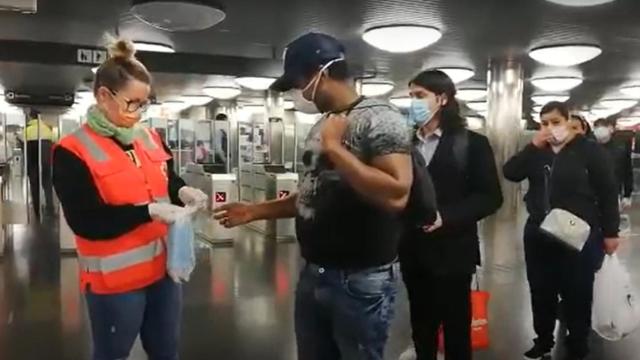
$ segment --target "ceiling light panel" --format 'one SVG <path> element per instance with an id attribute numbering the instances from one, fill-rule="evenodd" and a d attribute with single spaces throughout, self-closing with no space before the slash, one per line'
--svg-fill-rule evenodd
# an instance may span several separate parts
<path id="1" fill-rule="evenodd" d="M 398 98 L 391 98 L 390 101 L 392 104 L 399 108 L 410 108 L 412 99 L 409 97 L 400 97 Z"/>
<path id="2" fill-rule="evenodd" d="M 471 109 L 478 112 L 484 112 L 488 111 L 488 103 L 484 101 L 480 101 L 478 102 L 467 102 L 466 105 Z"/>
<path id="3" fill-rule="evenodd" d="M 204 95 L 184 95 L 180 97 L 180 101 L 182 101 L 190 105 L 191 106 L 202 106 L 208 104 L 214 99 L 210 96 Z"/>
<path id="4" fill-rule="evenodd" d="M 547 103 L 556 101 L 557 102 L 565 102 L 570 99 L 570 96 L 566 95 L 535 95 L 531 97 L 532 101 L 536 104 L 542 105 L 546 105 Z"/>
<path id="5" fill-rule="evenodd" d="M 443 72 L 448 75 L 455 84 L 460 83 L 467 80 L 472 78 L 476 74 L 473 70 L 468 68 L 454 67 L 443 67 L 436 69 Z"/>
<path id="6" fill-rule="evenodd" d="M 549 2 L 565 6 L 576 7 L 584 7 L 595 6 L 613 2 L 615 0 L 546 0 L 549 1 Z"/>
<path id="7" fill-rule="evenodd" d="M 632 99 L 604 99 L 606 100 L 601 100 L 599 103 L 600 106 L 607 109 L 614 109 L 621 110 L 629 108 L 635 106 L 638 102 L 638 100 Z"/>
<path id="8" fill-rule="evenodd" d="M 172 46 L 164 44 L 148 42 L 140 41 L 133 41 L 136 51 L 151 52 L 172 53 L 176 52 Z"/>
<path id="9" fill-rule="evenodd" d="M 189 0 L 132 0 L 131 12 L 140 20 L 156 28 L 168 31 L 197 31 L 209 28 L 223 21 L 227 15 L 221 6 L 212 3 L 215 1 Z"/>
<path id="10" fill-rule="evenodd" d="M 376 97 L 385 95 L 389 93 L 394 89 L 395 85 L 393 82 L 383 81 L 364 81 L 361 85 L 361 95 L 369 97 Z"/>
<path id="11" fill-rule="evenodd" d="M 241 94 L 241 90 L 237 87 L 227 86 L 208 86 L 203 89 L 203 93 L 215 99 L 228 100 L 233 99 L 237 97 Z"/>
<path id="12" fill-rule="evenodd" d="M 465 101 L 469 101 L 478 100 L 483 98 L 486 97 L 487 93 L 487 89 L 459 89 L 457 92 L 456 97 L 460 100 Z"/>
<path id="13" fill-rule="evenodd" d="M 620 91 L 623 94 L 632 98 L 636 98 L 640 99 L 640 85 L 634 85 L 632 86 L 626 86 L 621 88 Z"/>
<path id="14" fill-rule="evenodd" d="M 240 77 L 235 79 L 236 83 L 245 88 L 252 90 L 259 91 L 263 91 L 268 90 L 271 85 L 276 79 L 268 77 Z"/>
<path id="15" fill-rule="evenodd" d="M 583 80 L 582 78 L 574 77 L 547 77 L 541 78 L 532 79 L 531 82 L 536 88 L 546 91 L 567 91 L 572 89 L 582 84 Z"/>
<path id="16" fill-rule="evenodd" d="M 601 48 L 595 45 L 561 45 L 557 46 L 547 46 L 534 49 L 529 52 L 529 56 L 533 59 L 545 65 L 566 67 L 578 65 L 589 61 L 599 56 L 602 52 Z"/>
<path id="17" fill-rule="evenodd" d="M 426 26 L 406 25 L 394 25 L 372 28 L 366 31 L 362 37 L 364 41 L 373 46 L 384 51 L 395 53 L 405 53 L 414 52 L 423 49 L 436 42 L 442 37 L 442 33 L 436 28 Z"/>

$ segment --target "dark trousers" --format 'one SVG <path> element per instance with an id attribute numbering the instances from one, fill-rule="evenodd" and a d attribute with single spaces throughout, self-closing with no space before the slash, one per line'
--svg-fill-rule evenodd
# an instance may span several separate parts
<path id="1" fill-rule="evenodd" d="M 537 337 L 535 342 L 541 346 L 551 349 L 554 345 L 554 331 L 558 315 L 559 297 L 562 297 L 562 308 L 569 333 L 567 340 L 568 351 L 577 356 L 584 357 L 588 352 L 588 337 L 591 326 L 591 315 L 595 267 L 594 262 L 594 254 L 588 254 L 584 252 L 597 252 L 593 245 L 602 243 L 594 235 L 582 253 L 572 250 L 555 240 L 541 233 L 538 224 L 530 221 L 526 225 L 524 234 L 527 275 L 530 287 L 534 327 Z"/>
<path id="2" fill-rule="evenodd" d="M 94 294 L 88 291 L 86 295 L 92 331 L 93 345 L 93 360 L 114 360 L 127 359 L 137 336 L 140 334 L 143 347 L 151 360 L 177 360 L 182 304 L 182 293 L 181 286 L 167 277 L 143 289 L 119 294 L 102 295 Z"/>
<path id="3" fill-rule="evenodd" d="M 414 267 L 402 266 L 402 274 L 409 296 L 412 333 L 418 360 L 436 360 L 438 348 L 438 329 L 443 325 L 445 344 L 445 359 L 450 360 L 468 360 L 472 359 L 471 338 L 471 318 L 472 318 L 470 297 L 471 287 L 471 274 L 463 274 L 435 275 L 428 271 Z"/>
<path id="4" fill-rule="evenodd" d="M 354 272 L 331 270 L 308 264 L 302 269 L 296 291 L 295 308 L 295 328 L 299 360 L 383 360 L 389 327 L 394 314 L 394 307 L 397 289 L 396 285 L 399 274 L 398 263 Z"/>
<path id="5" fill-rule="evenodd" d="M 41 204 L 40 193 L 40 170 L 37 164 L 29 164 L 27 176 L 28 174 L 31 195 L 34 212 L 38 218 L 40 215 Z M 52 185 L 51 168 L 49 164 L 42 163 L 42 186 L 45 196 L 45 205 L 48 212 L 51 213 L 53 208 L 53 192 Z"/>

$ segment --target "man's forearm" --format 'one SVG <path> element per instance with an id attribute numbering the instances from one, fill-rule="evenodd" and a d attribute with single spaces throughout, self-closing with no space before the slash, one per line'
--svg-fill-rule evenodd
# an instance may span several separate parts
<path id="1" fill-rule="evenodd" d="M 266 220 L 287 218 L 291 218 L 297 215 L 296 205 L 297 194 L 293 194 L 284 198 L 265 202 L 254 205 L 254 220 Z"/>
<path id="2" fill-rule="evenodd" d="M 406 204 L 408 197 L 411 182 L 410 180 L 408 186 L 384 171 L 361 162 L 358 158 L 342 146 L 334 146 L 325 150 L 325 152 L 337 170 L 345 179 L 354 190 L 363 197 L 375 204 L 391 210 L 402 210 Z"/>

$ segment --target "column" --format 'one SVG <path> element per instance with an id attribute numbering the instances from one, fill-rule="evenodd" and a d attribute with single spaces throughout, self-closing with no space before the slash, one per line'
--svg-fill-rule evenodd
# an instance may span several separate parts
<path id="1" fill-rule="evenodd" d="M 511 270 L 523 262 L 522 241 L 522 224 L 521 217 L 522 209 L 519 189 L 519 185 L 509 182 L 504 178 L 502 168 L 503 164 L 518 151 L 519 140 L 522 132 L 521 127 L 524 79 L 522 64 L 512 59 L 490 59 L 488 77 L 488 113 L 486 121 L 486 133 L 493 148 L 504 200 L 502 208 L 496 214 L 483 222 L 482 233 L 485 266 Z"/>

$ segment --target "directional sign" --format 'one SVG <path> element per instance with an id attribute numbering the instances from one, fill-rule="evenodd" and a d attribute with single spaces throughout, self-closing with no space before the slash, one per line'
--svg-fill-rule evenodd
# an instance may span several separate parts
<path id="1" fill-rule="evenodd" d="M 107 60 L 108 54 L 106 51 L 102 50 L 94 50 L 92 51 L 93 57 L 93 63 L 97 65 L 100 64 L 101 64 Z"/>
<path id="2" fill-rule="evenodd" d="M 93 51 L 90 49 L 78 49 L 77 52 L 77 62 L 83 64 L 93 64 Z"/>
<path id="3" fill-rule="evenodd" d="M 284 190 L 280 190 L 278 193 L 278 198 L 281 199 L 286 197 L 290 195 L 290 191 Z"/>
<path id="4" fill-rule="evenodd" d="M 227 201 L 227 193 L 225 192 L 216 192 L 215 195 L 215 202 L 219 203 L 223 203 Z"/>

